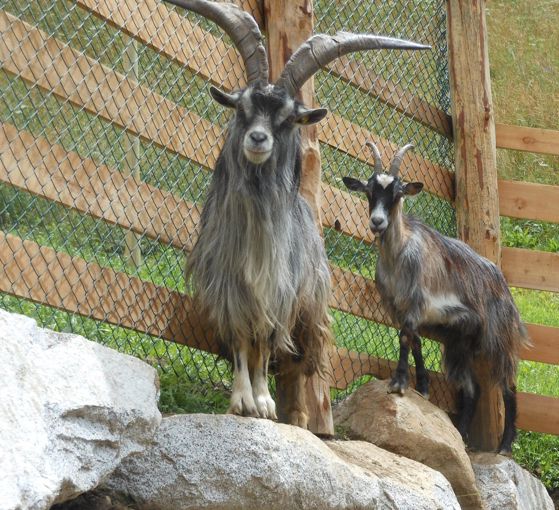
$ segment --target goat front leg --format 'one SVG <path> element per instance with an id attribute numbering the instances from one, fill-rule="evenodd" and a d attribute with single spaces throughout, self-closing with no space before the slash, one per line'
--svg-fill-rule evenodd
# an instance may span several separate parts
<path id="1" fill-rule="evenodd" d="M 415 335 L 411 329 L 405 326 L 400 332 L 399 338 L 400 342 L 400 346 L 399 359 L 396 371 L 389 385 L 388 390 L 389 393 L 397 393 L 403 395 L 409 384 L 409 361 L 408 361 L 410 345 Z"/>
<path id="2" fill-rule="evenodd" d="M 428 400 L 429 398 L 429 376 L 424 364 L 421 341 L 420 337 L 414 334 L 412 342 L 412 354 L 414 359 L 416 370 L 416 390 Z"/>
<path id="3" fill-rule="evenodd" d="M 252 361 L 251 365 L 252 377 L 252 390 L 255 403 L 259 417 L 275 420 L 277 419 L 275 403 L 270 394 L 268 384 L 268 367 L 270 356 L 270 349 L 268 345 L 262 343 L 254 347 L 252 354 Z"/>
<path id="4" fill-rule="evenodd" d="M 253 394 L 249 372 L 248 359 L 248 342 L 239 342 L 238 346 L 234 351 L 233 362 L 234 368 L 232 392 L 228 413 L 244 416 L 250 416 L 257 417 L 258 413 Z"/>

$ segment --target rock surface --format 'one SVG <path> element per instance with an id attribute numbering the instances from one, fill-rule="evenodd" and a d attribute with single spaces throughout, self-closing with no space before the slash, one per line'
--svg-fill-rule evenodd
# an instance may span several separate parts
<path id="1" fill-rule="evenodd" d="M 451 484 L 463 509 L 478 509 L 483 507 L 476 484 L 473 470 L 460 435 L 445 412 L 426 400 L 416 391 L 409 389 L 404 396 L 387 393 L 387 381 L 376 380 L 365 384 L 343 401 L 338 404 L 334 410 L 334 422 L 352 438 L 365 440 L 387 450 L 424 464 L 442 473 Z"/>
<path id="2" fill-rule="evenodd" d="M 47 509 L 54 503 L 66 500 L 94 487 L 105 477 L 130 453 L 141 451 L 153 436 L 161 420 L 157 405 L 159 389 L 156 371 L 143 362 L 72 334 L 62 334 L 39 328 L 33 319 L 0 310 L 0 446 L 0 506 L 2 510 Z"/>
<path id="3" fill-rule="evenodd" d="M 471 453 L 470 457 L 480 492 L 488 510 L 554 510 L 554 504 L 541 481 L 522 468 L 510 458 L 491 453 Z"/>
<path id="4" fill-rule="evenodd" d="M 265 420 L 224 415 L 182 415 L 164 418 L 152 448 L 127 458 L 108 480 L 107 489 L 122 491 L 161 509 L 283 510 L 290 509 L 406 509 L 459 509 L 458 503 L 447 480 L 439 473 L 408 459 L 396 456 L 367 443 L 323 442 L 306 430 Z"/>

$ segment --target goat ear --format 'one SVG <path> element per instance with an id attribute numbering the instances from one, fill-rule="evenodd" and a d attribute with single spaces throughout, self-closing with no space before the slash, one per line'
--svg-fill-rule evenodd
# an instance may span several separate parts
<path id="1" fill-rule="evenodd" d="M 418 194 L 423 188 L 424 184 L 420 182 L 412 182 L 414 183 L 409 183 L 405 184 L 404 189 L 404 194 L 410 196 L 412 196 Z"/>
<path id="2" fill-rule="evenodd" d="M 240 97 L 240 92 L 235 92 L 231 94 L 228 94 L 215 87 L 210 86 L 210 93 L 214 100 L 223 106 L 231 108 L 235 108 Z"/>
<path id="3" fill-rule="evenodd" d="M 343 181 L 347 188 L 352 191 L 365 192 L 366 192 L 366 184 L 363 182 L 357 179 L 350 177 L 343 177 Z"/>
<path id="4" fill-rule="evenodd" d="M 328 110 L 324 108 L 308 109 L 303 107 L 299 107 L 296 112 L 294 122 L 300 125 L 309 125 L 314 124 L 322 120 L 327 114 Z"/>

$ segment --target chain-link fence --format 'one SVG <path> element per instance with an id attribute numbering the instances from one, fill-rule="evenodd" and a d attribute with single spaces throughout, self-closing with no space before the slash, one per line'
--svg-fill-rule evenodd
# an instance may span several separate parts
<path id="1" fill-rule="evenodd" d="M 244 74 L 237 55 L 221 31 L 206 21 L 153 0 L 131 1 L 66 0 L 26 2 L 0 0 L 2 69 L 0 73 L 2 136 L 0 168 L 0 308 L 35 317 L 42 326 L 76 333 L 144 359 L 181 381 L 183 394 L 227 390 L 231 379 L 227 365 L 213 354 L 167 340 L 191 341 L 167 325 L 185 288 L 183 273 L 185 257 L 196 235 L 195 226 L 219 148 L 228 113 L 211 101 L 208 91 L 210 81 L 228 91 L 243 84 Z M 355 220 L 356 197 L 338 193 L 344 174 L 367 179 L 372 171 L 364 140 L 372 137 L 388 156 L 396 147 L 413 141 L 417 149 L 408 166 L 415 179 L 426 181 L 427 191 L 409 204 L 409 209 L 445 234 L 454 235 L 455 226 L 448 169 L 452 167 L 452 145 L 444 134 L 444 113 L 449 111 L 444 0 L 363 2 L 322 0 L 315 3 L 315 32 L 364 31 L 401 37 L 432 45 L 431 52 L 364 52 L 343 60 L 315 76 L 317 102 L 331 111 L 326 124 L 320 126 L 323 183 L 332 191 L 322 198 L 325 241 L 332 266 L 367 279 L 373 278 L 377 252 L 369 240 L 347 235 L 344 227 Z M 351 307 L 332 309 L 337 345 L 383 360 L 398 359 L 397 331 L 376 322 L 381 309 L 377 301 L 357 316 Z M 440 351 L 437 343 L 425 342 L 426 368 L 440 371 Z M 349 303 L 367 299 L 366 288 L 353 284 L 344 298 Z M 364 380 L 349 377 L 337 399 Z M 174 409 L 184 404 L 177 391 Z M 207 396 L 208 410 L 219 405 Z"/>

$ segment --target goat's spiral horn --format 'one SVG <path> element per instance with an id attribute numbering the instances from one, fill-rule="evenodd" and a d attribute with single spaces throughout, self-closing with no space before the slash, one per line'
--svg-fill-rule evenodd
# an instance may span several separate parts
<path id="1" fill-rule="evenodd" d="M 372 142 L 370 141 L 365 142 L 365 143 L 371 150 L 373 154 L 374 160 L 374 171 L 380 173 L 384 172 L 383 171 L 382 160 L 380 152 L 376 145 Z"/>
<path id="2" fill-rule="evenodd" d="M 265 47 L 262 40 L 262 35 L 256 22 L 252 16 L 235 5 L 228 3 L 220 3 L 204 0 L 164 0 L 170 3 L 197 13 L 214 22 L 226 32 L 240 53 L 245 65 L 248 84 L 261 80 L 268 83 L 269 75 L 269 66 Z"/>
<path id="3" fill-rule="evenodd" d="M 307 80 L 320 69 L 326 66 L 335 59 L 352 52 L 376 49 L 406 49 L 415 50 L 430 49 L 430 46 L 423 45 L 409 41 L 387 37 L 367 34 L 354 34 L 346 32 L 339 32 L 333 36 L 318 34 L 311 37 L 296 50 L 289 60 L 276 84 L 286 89 L 290 95 L 294 96 Z"/>
<path id="4" fill-rule="evenodd" d="M 394 156 L 389 169 L 389 174 L 397 178 L 399 171 L 400 167 L 402 163 L 405 153 L 409 150 L 414 148 L 414 144 L 408 144 L 403 147 L 397 151 L 397 152 Z"/>

